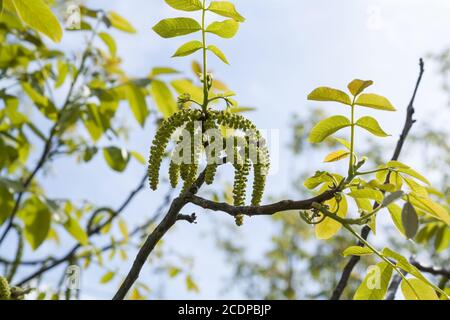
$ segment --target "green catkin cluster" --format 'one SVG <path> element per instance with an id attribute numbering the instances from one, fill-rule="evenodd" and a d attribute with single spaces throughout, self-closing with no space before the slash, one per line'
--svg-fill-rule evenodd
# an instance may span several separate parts
<path id="1" fill-rule="evenodd" d="M 11 296 L 11 290 L 8 282 L 7 279 L 2 276 L 0 276 L 0 300 L 9 300 Z"/>
<path id="2" fill-rule="evenodd" d="M 209 185 L 213 183 L 217 170 L 219 163 L 219 158 L 218 160 L 219 155 L 216 148 L 212 148 L 210 152 L 206 152 L 206 158 L 207 164 L 205 170 L 205 183 Z M 206 134 L 210 130 L 219 130 L 214 120 L 210 119 L 205 121 L 204 130 Z M 206 142 L 210 145 L 217 143 L 215 142 L 216 136 L 211 136 L 213 137 L 209 137 L 209 141 Z"/>
<path id="3" fill-rule="evenodd" d="M 205 181 L 208 185 L 213 183 L 220 160 L 222 148 L 214 148 L 206 152 L 209 145 L 215 143 L 216 136 L 206 137 L 207 130 L 214 129 L 219 130 L 219 126 L 244 132 L 248 135 L 244 138 L 235 136 L 232 145 L 234 159 L 233 164 L 235 168 L 235 176 L 233 192 L 234 205 L 241 206 L 245 204 L 246 188 L 248 177 L 252 163 L 254 172 L 252 198 L 251 203 L 256 206 L 260 204 L 264 191 L 266 178 L 270 164 L 268 151 L 260 133 L 252 122 L 240 115 L 226 111 L 215 111 L 209 110 L 205 112 L 187 108 L 181 110 L 163 122 L 154 139 L 150 154 L 149 167 L 149 177 L 151 189 L 156 189 L 159 178 L 159 172 L 164 152 L 174 131 L 178 128 L 184 128 L 191 137 L 190 152 L 190 160 L 183 156 L 184 147 L 182 143 L 182 137 L 178 140 L 173 153 L 177 155 L 183 160 L 179 162 L 171 161 L 169 167 L 169 176 L 172 187 L 176 187 L 180 177 L 184 182 L 182 192 L 186 192 L 195 181 L 198 175 L 200 155 L 205 151 L 207 163 L 205 170 Z M 236 224 L 241 225 L 243 221 L 243 215 L 236 215 Z M 201 128 L 197 128 L 199 123 L 203 124 Z M 227 160 L 229 151 L 227 146 Z M 221 137 L 225 142 L 227 138 Z"/>
<path id="4" fill-rule="evenodd" d="M 163 122 L 157 132 L 152 144 L 150 155 L 148 172 L 150 184 L 150 187 L 154 190 L 156 190 L 159 182 L 159 172 L 164 153 L 167 146 L 172 135 L 176 129 L 182 126 L 187 122 L 197 120 L 201 114 L 201 112 L 197 110 L 188 109 L 184 109 L 174 114 Z"/>

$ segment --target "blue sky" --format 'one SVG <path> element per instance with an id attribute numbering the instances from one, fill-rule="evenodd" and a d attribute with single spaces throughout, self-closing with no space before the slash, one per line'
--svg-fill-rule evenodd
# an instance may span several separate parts
<path id="1" fill-rule="evenodd" d="M 319 105 L 306 101 L 306 95 L 320 84 L 344 89 L 353 78 L 370 79 L 374 81 L 373 91 L 388 97 L 399 112 L 387 115 L 371 111 L 367 112 L 380 119 L 386 131 L 392 133 L 392 137 L 385 139 L 388 158 L 395 144 L 418 71 L 418 59 L 430 52 L 438 52 L 450 44 L 448 37 L 450 29 L 450 2 L 437 0 L 343 0 L 339 1 L 327 0 L 302 1 L 298 0 L 240 0 L 235 2 L 238 9 L 247 19 L 233 40 L 219 40 L 210 36 L 210 40 L 222 47 L 232 65 L 225 66 L 215 58 L 210 59 L 209 68 L 235 92 L 242 105 L 257 107 L 257 112 L 246 114 L 262 129 L 279 129 L 281 143 L 279 172 L 269 178 L 267 194 L 289 194 L 292 170 L 310 168 L 312 173 L 322 166 L 305 154 L 293 159 L 285 147 L 292 135 L 289 125 L 293 114 L 304 115 L 304 110 Z M 119 55 L 123 57 L 123 66 L 131 74 L 137 77 L 146 76 L 154 66 L 172 66 L 189 74 L 190 59 L 170 59 L 171 55 L 183 41 L 179 39 L 160 39 L 150 28 L 163 18 L 176 16 L 180 14 L 168 7 L 163 0 L 98 0 L 86 2 L 93 7 L 115 10 L 131 21 L 138 31 L 137 36 L 114 32 L 119 45 Z M 215 248 L 210 229 L 216 224 L 231 220 L 220 214 L 201 214 L 197 225 L 180 224 L 167 235 L 165 245 L 174 250 L 187 252 L 195 258 L 194 275 L 201 290 L 199 294 L 187 294 L 180 280 L 168 285 L 165 295 L 169 298 L 242 298 L 239 292 L 220 292 L 229 267 Z M 128 191 L 136 185 L 145 168 L 133 162 L 124 174 L 113 174 L 99 157 L 93 164 L 79 166 L 72 162 L 57 162 L 51 176 L 43 183 L 52 197 L 64 197 L 68 194 L 77 199 L 88 198 L 100 204 L 117 205 Z M 446 96 L 441 92 L 439 80 L 431 63 L 425 61 L 427 70 L 416 102 L 418 123 L 417 130 L 430 125 L 443 126 L 449 116 L 436 118 L 434 114 L 446 104 Z M 255 256 L 270 244 L 270 226 L 265 218 L 253 218 L 241 229 L 242 241 L 249 243 L 251 255 Z M 126 211 L 127 218 L 137 223 L 146 219 L 161 201 L 164 190 L 152 192 L 147 188 Z M 127 122 L 135 128 L 126 147 L 139 151 L 146 156 L 155 130 L 151 125 L 144 130 L 138 128 L 131 118 Z M 98 286 L 98 273 L 82 280 L 87 289 L 87 297 L 109 298 L 117 282 L 110 286 Z M 80 47 L 76 36 L 66 34 L 62 44 L 66 48 Z M 331 113 L 342 112 L 342 106 L 324 105 Z M 125 274 L 131 264 L 131 260 L 120 268 L 120 273 Z M 141 278 L 152 285 L 152 278 L 144 272 Z M 417 159 L 408 159 L 408 164 L 413 162 Z"/>

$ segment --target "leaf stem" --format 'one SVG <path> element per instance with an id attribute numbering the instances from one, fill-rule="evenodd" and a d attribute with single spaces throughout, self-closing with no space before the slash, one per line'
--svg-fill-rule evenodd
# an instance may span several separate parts
<path id="1" fill-rule="evenodd" d="M 348 174 L 349 176 L 353 176 L 354 168 L 354 132 L 355 134 L 354 125 L 355 127 L 354 120 L 355 98 L 357 97 L 354 97 L 351 106 L 351 125 L 350 154 L 349 165 Z"/>
<path id="2" fill-rule="evenodd" d="M 206 4 L 206 0 L 203 0 L 202 17 L 202 29 L 203 57 L 203 94 L 204 96 L 203 101 L 203 105 L 202 107 L 203 111 L 206 111 L 208 104 L 208 89 L 207 70 L 207 66 L 206 39 L 205 18 L 206 14 L 206 10 L 205 6 Z"/>

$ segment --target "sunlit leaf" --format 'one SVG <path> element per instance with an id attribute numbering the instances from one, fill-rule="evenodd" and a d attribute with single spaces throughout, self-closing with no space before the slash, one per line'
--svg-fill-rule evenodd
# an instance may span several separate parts
<path id="1" fill-rule="evenodd" d="M 229 63 L 224 53 L 217 47 L 213 45 L 209 45 L 207 48 L 207 49 L 215 54 L 218 58 L 224 62 L 224 63 L 229 64 Z"/>
<path id="2" fill-rule="evenodd" d="M 185 35 L 199 31 L 201 28 L 200 24 L 195 20 L 191 18 L 182 17 L 178 18 L 170 18 L 162 20 L 155 25 L 153 29 L 157 34 L 164 38 L 170 38 Z"/>
<path id="3" fill-rule="evenodd" d="M 365 129 L 375 135 L 380 137 L 384 137 L 391 136 L 388 134 L 382 129 L 377 120 L 372 117 L 368 116 L 364 116 L 357 120 L 356 125 L 360 127 Z"/>
<path id="4" fill-rule="evenodd" d="M 328 239 L 332 237 L 341 229 L 342 225 L 335 220 L 328 217 L 326 217 L 323 221 L 316 225 L 315 226 L 315 233 L 317 238 L 324 240 Z M 347 214 L 348 208 L 346 197 L 342 195 L 342 199 L 338 205 L 337 199 L 332 199 L 325 202 L 326 205 L 328 205 L 331 212 L 335 212 L 337 210 L 336 214 L 341 218 L 345 218 Z"/>
<path id="5" fill-rule="evenodd" d="M 231 18 L 238 22 L 244 22 L 245 18 L 236 11 L 234 4 L 231 3 L 227 1 L 212 1 L 207 9 L 219 15 Z"/>
<path id="6" fill-rule="evenodd" d="M 388 111 L 396 111 L 396 110 L 392 105 L 388 99 L 382 96 L 374 94 L 361 94 L 357 99 L 355 103 L 357 105 L 371 108 L 376 109 Z"/>
<path id="7" fill-rule="evenodd" d="M 383 195 L 382 191 L 365 188 L 363 189 L 352 189 L 350 193 L 348 193 L 348 195 L 354 198 L 365 198 L 374 200 L 380 203 L 383 199 Z"/>
<path id="8" fill-rule="evenodd" d="M 202 4 L 200 0 L 165 0 L 166 3 L 173 8 L 178 10 L 187 11 L 197 11 L 202 9 L 203 8 Z"/>
<path id="9" fill-rule="evenodd" d="M 144 94 L 141 89 L 132 83 L 130 83 L 125 86 L 127 100 L 128 100 L 131 110 L 135 118 L 142 127 L 145 125 L 145 121 L 149 113 L 148 108 Z"/>
<path id="10" fill-rule="evenodd" d="M 195 40 L 193 41 L 191 41 L 183 45 L 179 48 L 177 50 L 172 56 L 173 57 L 178 57 L 187 56 L 203 48 L 203 46 L 202 42 Z"/>
<path id="11" fill-rule="evenodd" d="M 353 298 L 356 300 L 381 300 L 385 297 L 389 284 L 392 274 L 393 268 L 387 262 L 381 262 L 373 266 L 369 266 L 366 276 L 361 284 L 355 293 Z"/>
<path id="12" fill-rule="evenodd" d="M 102 284 L 105 284 L 113 280 L 114 276 L 115 276 L 115 272 L 109 271 L 103 275 L 100 280 L 101 285 Z"/>
<path id="13" fill-rule="evenodd" d="M 107 13 L 107 17 L 109 21 L 113 27 L 124 32 L 131 33 L 136 33 L 136 29 L 132 26 L 130 22 L 116 12 L 111 11 Z"/>
<path id="14" fill-rule="evenodd" d="M 172 93 L 169 88 L 164 82 L 157 80 L 153 80 L 151 84 L 151 94 L 154 101 L 159 111 L 163 114 L 165 118 L 167 118 L 177 111 L 177 105 Z"/>
<path id="15" fill-rule="evenodd" d="M 350 153 L 349 151 L 345 150 L 340 150 L 332 152 L 325 157 L 324 162 L 333 162 L 341 160 L 347 158 Z"/>
<path id="16" fill-rule="evenodd" d="M 317 143 L 321 142 L 326 138 L 341 129 L 347 127 L 351 125 L 350 120 L 344 116 L 336 115 L 321 121 L 313 127 L 309 136 L 309 141 L 312 143 Z"/>
<path id="17" fill-rule="evenodd" d="M 89 242 L 87 234 L 80 225 L 78 221 L 73 217 L 69 215 L 68 214 L 67 219 L 67 220 L 64 224 L 64 228 L 82 245 L 88 245 Z"/>
<path id="18" fill-rule="evenodd" d="M 232 38 L 237 32 L 239 28 L 239 23 L 234 20 L 230 19 L 224 21 L 211 23 L 206 29 L 206 32 L 212 33 L 217 35 L 223 38 Z"/>
<path id="19" fill-rule="evenodd" d="M 51 213 L 48 207 L 41 201 L 36 197 L 32 197 L 25 202 L 23 208 L 19 214 L 25 225 L 24 233 L 26 238 L 33 250 L 35 250 L 43 243 L 47 236 L 49 232 L 51 223 Z"/>
<path id="20" fill-rule="evenodd" d="M 11 192 L 9 192 L 8 188 L 2 185 L 0 185 L 0 226 L 2 225 L 11 214 L 14 206 L 14 198 Z"/>
<path id="21" fill-rule="evenodd" d="M 326 87 L 319 87 L 312 91 L 308 96 L 308 100 L 321 101 L 332 101 L 342 103 L 347 105 L 351 105 L 352 104 L 349 96 L 344 92 L 340 90 L 332 88 Z"/>
<path id="22" fill-rule="evenodd" d="M 426 283 L 418 279 L 413 278 L 409 278 L 407 283 L 404 279 L 401 284 L 401 289 L 404 296 L 406 300 L 440 300 L 436 293 L 434 289 Z"/>
<path id="23" fill-rule="evenodd" d="M 100 38 L 105 44 L 108 48 L 109 51 L 112 56 L 116 56 L 117 52 L 117 46 L 116 42 L 112 36 L 105 32 L 100 32 L 98 36 L 100 37 Z"/>
<path id="24" fill-rule="evenodd" d="M 373 254 L 373 251 L 367 247 L 356 246 L 352 246 L 347 248 L 346 248 L 342 254 L 345 257 L 352 255 L 360 256 L 369 255 Z"/>
<path id="25" fill-rule="evenodd" d="M 123 172 L 125 169 L 129 161 L 130 157 L 129 153 L 124 149 L 120 149 L 116 147 L 107 147 L 103 149 L 103 154 L 106 161 L 109 166 L 114 170 L 119 172 Z"/>
<path id="26" fill-rule="evenodd" d="M 348 88 L 351 93 L 355 96 L 359 94 L 365 90 L 365 89 L 373 84 L 373 81 L 369 80 L 364 80 L 356 79 L 354 80 L 348 84 Z"/>

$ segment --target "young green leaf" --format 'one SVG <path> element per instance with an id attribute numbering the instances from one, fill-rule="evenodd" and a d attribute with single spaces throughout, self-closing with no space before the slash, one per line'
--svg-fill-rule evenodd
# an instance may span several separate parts
<path id="1" fill-rule="evenodd" d="M 151 84 L 151 94 L 154 101 L 158 109 L 163 115 L 166 118 L 170 117 L 174 113 L 177 111 L 177 105 L 172 93 L 167 85 L 163 82 L 159 80 L 153 80 Z"/>
<path id="2" fill-rule="evenodd" d="M 25 237 L 29 243 L 33 250 L 35 250 L 43 243 L 47 236 L 50 230 L 51 222 L 51 213 L 48 207 L 40 200 L 36 197 L 32 197 L 26 201 L 22 209 L 19 214 L 24 223 L 25 227 L 24 232 Z"/>
<path id="3" fill-rule="evenodd" d="M 115 272 L 109 271 L 103 275 L 100 280 L 101 285 L 102 284 L 105 284 L 113 280 L 114 276 L 115 276 Z"/>
<path id="4" fill-rule="evenodd" d="M 195 40 L 193 41 L 191 41 L 181 46 L 172 56 L 173 57 L 178 57 L 187 56 L 203 48 L 203 46 L 202 42 Z"/>
<path id="5" fill-rule="evenodd" d="M 191 18 L 180 17 L 178 18 L 170 18 L 162 20 L 155 25 L 153 29 L 157 34 L 164 38 L 170 38 L 190 34 L 201 30 L 200 24 L 195 20 Z"/>
<path id="6" fill-rule="evenodd" d="M 354 80 L 348 84 L 348 88 L 352 95 L 356 96 L 363 92 L 365 89 L 373 84 L 373 81 L 369 80 L 364 80 L 356 79 Z"/>
<path id="7" fill-rule="evenodd" d="M 126 96 L 130 106 L 132 112 L 135 118 L 142 127 L 144 127 L 146 119 L 149 113 L 147 103 L 142 89 L 135 85 L 134 83 L 130 82 L 125 88 L 126 92 Z"/>
<path id="8" fill-rule="evenodd" d="M 408 300 L 440 300 L 436 293 L 434 289 L 426 283 L 418 279 L 413 278 L 409 278 L 407 283 L 404 279 L 401 284 L 401 289 L 405 299 Z"/>
<path id="9" fill-rule="evenodd" d="M 239 23 L 234 20 L 230 19 L 229 20 L 225 20 L 220 22 L 216 22 L 218 21 L 212 23 L 206 28 L 206 32 L 212 33 L 217 35 L 223 38 L 232 38 L 237 32 L 239 28 Z"/>
<path id="10" fill-rule="evenodd" d="M 202 4 L 200 0 L 165 0 L 166 3 L 173 8 L 178 10 L 187 11 L 197 11 L 202 9 L 203 8 Z"/>
<path id="11" fill-rule="evenodd" d="M 59 42 L 62 37 L 62 29 L 58 20 L 49 7 L 43 0 L 12 0 L 12 4 L 16 12 L 19 17 L 24 23 L 49 37 L 49 38 L 55 42 Z"/>
<path id="12" fill-rule="evenodd" d="M 368 268 L 367 274 L 365 278 L 355 293 L 354 300 L 381 300 L 385 297 L 389 284 L 392 275 L 393 269 L 387 262 L 381 262 L 377 264 Z"/>
<path id="13" fill-rule="evenodd" d="M 245 22 L 245 18 L 236 11 L 234 4 L 231 3 L 226 1 L 212 1 L 210 5 L 207 10 L 208 10 L 222 16 L 231 18 L 238 22 Z"/>
<path id="14" fill-rule="evenodd" d="M 356 125 L 360 127 L 365 129 L 375 135 L 380 137 L 384 137 L 391 136 L 385 132 L 380 126 L 377 120 L 372 117 L 368 116 L 364 116 L 357 120 Z"/>
<path id="15" fill-rule="evenodd" d="M 135 33 L 137 32 L 135 28 L 131 25 L 131 23 L 117 13 L 112 11 L 111 11 L 107 13 L 107 18 L 111 24 L 111 26 L 121 31 L 128 33 Z"/>
<path id="16" fill-rule="evenodd" d="M 129 153 L 124 149 L 120 149 L 116 147 L 107 147 L 103 149 L 103 154 L 106 161 L 109 166 L 114 170 L 119 172 L 123 172 L 125 169 L 129 161 L 130 157 Z"/>
<path id="17" fill-rule="evenodd" d="M 326 87 L 319 87 L 312 91 L 308 96 L 308 100 L 321 101 L 332 101 L 342 103 L 347 105 L 351 105 L 352 104 L 349 96 L 344 92 L 340 90 L 332 88 Z"/>
<path id="18" fill-rule="evenodd" d="M 58 60 L 57 65 L 58 70 L 58 74 L 54 84 L 55 88 L 60 88 L 64 83 L 68 74 L 69 69 L 68 64 L 61 60 Z"/>
<path id="19" fill-rule="evenodd" d="M 383 194 L 381 191 L 372 189 L 365 188 L 363 189 L 352 189 L 352 190 L 348 195 L 354 198 L 365 198 L 374 200 L 380 203 L 383 199 Z"/>
<path id="20" fill-rule="evenodd" d="M 396 204 L 392 203 L 387 207 L 390 214 L 391 218 L 399 232 L 406 237 L 405 234 L 405 230 L 402 223 L 402 209 Z"/>
<path id="21" fill-rule="evenodd" d="M 419 222 L 417 214 L 413 206 L 408 202 L 406 202 L 403 207 L 402 212 L 402 223 L 405 230 L 405 234 L 408 239 L 413 239 L 416 234 L 418 230 L 419 224 Z"/>
<path id="22" fill-rule="evenodd" d="M 428 198 L 421 197 L 414 194 L 410 194 L 410 201 L 414 206 L 428 214 L 444 222 L 448 225 L 450 225 L 450 215 L 448 211 L 443 207 L 431 199 L 427 197 Z"/>
<path id="23" fill-rule="evenodd" d="M 89 241 L 87 233 L 83 230 L 78 221 L 69 215 L 67 216 L 68 220 L 64 223 L 64 227 L 69 234 L 73 236 L 74 239 L 78 240 L 78 241 L 81 245 L 85 246 L 89 244 Z"/>
<path id="24" fill-rule="evenodd" d="M 325 157 L 324 162 L 333 162 L 341 160 L 347 158 L 350 153 L 349 151 L 345 150 L 340 150 L 332 152 Z"/>
<path id="25" fill-rule="evenodd" d="M 334 137 L 333 139 L 345 147 L 349 150 L 351 149 L 351 144 L 347 140 L 340 138 Z"/>
<path id="26" fill-rule="evenodd" d="M 0 185 L 0 226 L 3 224 L 10 215 L 13 209 L 14 205 L 14 199 L 13 195 L 7 187 L 3 185 Z"/>
<path id="27" fill-rule="evenodd" d="M 355 246 L 351 246 L 347 248 L 346 248 L 342 254 L 345 257 L 352 255 L 359 256 L 369 255 L 373 254 L 373 251 L 367 247 Z"/>
<path id="28" fill-rule="evenodd" d="M 374 94 L 361 94 L 356 101 L 355 104 L 358 105 L 375 109 L 383 110 L 388 111 L 396 111 L 396 110 L 392 105 L 388 99 L 382 96 Z"/>
<path id="29" fill-rule="evenodd" d="M 321 121 L 314 126 L 309 136 L 309 141 L 312 143 L 317 143 L 321 142 L 326 138 L 341 129 L 347 127 L 351 125 L 350 120 L 344 116 L 336 115 L 338 116 L 333 116 Z"/>
<path id="30" fill-rule="evenodd" d="M 394 168 L 398 171 L 404 173 L 417 179 L 425 183 L 426 184 L 430 185 L 430 183 L 427 178 L 426 178 L 422 175 L 408 166 L 398 161 L 389 161 L 386 166 L 390 168 Z"/>
<path id="31" fill-rule="evenodd" d="M 334 236 L 342 227 L 341 223 L 340 223 L 333 219 L 326 217 L 323 221 L 315 225 L 315 234 L 317 238 L 322 240 L 326 240 Z M 337 199 L 332 199 L 325 202 L 325 204 L 329 206 L 330 211 L 334 212 L 337 210 L 336 214 L 341 218 L 345 218 L 347 214 L 348 208 L 346 197 L 342 195 L 342 199 L 338 205 Z"/>
<path id="32" fill-rule="evenodd" d="M 207 48 L 207 49 L 215 54 L 218 58 L 224 62 L 224 63 L 229 64 L 229 63 L 226 57 L 222 51 L 217 47 L 213 45 L 209 45 Z"/>
<path id="33" fill-rule="evenodd" d="M 114 38 L 107 33 L 105 32 L 100 32 L 99 35 L 100 38 L 105 44 L 107 46 L 110 53 L 112 57 L 116 56 L 117 50 L 117 46 L 115 41 Z"/>

